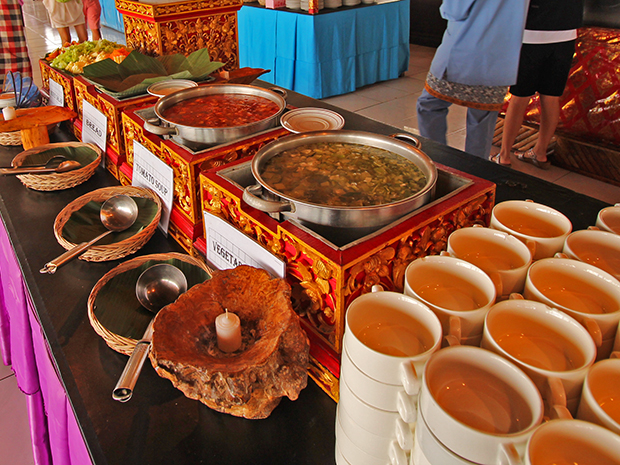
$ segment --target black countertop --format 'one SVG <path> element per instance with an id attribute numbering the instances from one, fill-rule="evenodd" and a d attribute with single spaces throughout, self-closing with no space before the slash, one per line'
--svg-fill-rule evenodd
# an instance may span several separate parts
<path id="1" fill-rule="evenodd" d="M 0 213 L 8 231 L 47 341 L 94 462 L 98 464 L 263 464 L 334 464 L 334 428 L 336 404 L 311 380 L 296 402 L 284 399 L 267 420 L 247 420 L 215 412 L 198 402 L 187 398 L 146 364 L 130 401 L 124 404 L 114 401 L 111 396 L 112 390 L 128 358 L 111 350 L 92 328 L 87 317 L 87 297 L 100 277 L 122 261 L 96 263 L 74 260 L 64 266 L 54 275 L 41 275 L 38 270 L 47 262 L 64 251 L 53 235 L 53 223 L 58 212 L 77 197 L 98 188 L 119 184 L 110 174 L 101 168 L 84 184 L 65 191 L 39 192 L 25 188 L 16 177 L 0 177 Z M 423 140 L 423 149 L 434 161 L 497 183 L 496 202 L 511 199 L 531 199 L 558 209 L 570 218 L 576 230 L 595 224 L 597 212 L 608 204 L 427 140 Z M 392 134 L 400 130 L 289 91 L 289 103 L 295 106 L 319 106 L 338 110 L 346 119 L 346 129 L 358 129 L 383 134 Z M 183 250 L 171 239 L 167 239 L 159 230 L 136 255 Z M 22 148 L 0 148 L 0 164 L 7 165 Z M 56 131 L 52 140 L 68 139 L 66 131 Z"/>

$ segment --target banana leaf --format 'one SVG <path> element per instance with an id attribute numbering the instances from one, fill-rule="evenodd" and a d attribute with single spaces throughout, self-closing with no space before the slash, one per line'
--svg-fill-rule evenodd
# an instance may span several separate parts
<path id="1" fill-rule="evenodd" d="M 125 98 L 146 93 L 148 86 L 156 82 L 169 79 L 190 79 L 198 82 L 212 79 L 210 74 L 225 65 L 220 62 L 211 62 L 208 49 L 204 48 L 191 53 L 187 58 L 181 54 L 170 55 L 158 57 L 150 57 L 133 50 L 120 64 L 109 58 L 84 67 L 83 76 L 104 92 L 116 98 Z"/>
<path id="2" fill-rule="evenodd" d="M 101 288 L 94 301 L 94 313 L 99 323 L 108 330 L 120 336 L 139 340 L 142 336 L 154 314 L 142 307 L 136 296 L 135 288 L 138 278 L 142 272 L 154 265 L 162 263 L 168 263 L 180 269 L 186 277 L 189 289 L 195 285 L 210 279 L 209 274 L 200 267 L 184 261 L 172 258 L 168 260 L 150 260 L 135 268 L 116 275 Z"/>
<path id="3" fill-rule="evenodd" d="M 63 228 L 61 234 L 68 241 L 77 244 L 90 240 L 107 231 L 100 218 L 100 212 L 103 202 L 94 201 L 90 201 L 83 206 L 78 210 L 72 213 Z M 106 245 L 116 243 L 131 237 L 137 234 L 150 224 L 156 215 L 158 210 L 157 205 L 153 200 L 146 198 L 132 197 L 138 206 L 139 210 L 138 216 L 134 224 L 129 228 L 123 231 L 112 233 L 100 240 L 96 245 Z"/>

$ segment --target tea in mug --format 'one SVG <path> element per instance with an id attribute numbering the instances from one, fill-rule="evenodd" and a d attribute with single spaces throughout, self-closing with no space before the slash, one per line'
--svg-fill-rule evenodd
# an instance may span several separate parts
<path id="1" fill-rule="evenodd" d="M 493 434 L 508 434 L 517 433 L 528 428 L 532 424 L 533 418 L 531 409 L 526 400 L 517 390 L 502 379 L 475 365 L 469 365 L 460 360 L 452 360 L 435 365 L 432 371 L 427 372 L 429 386 L 431 394 L 444 411 L 457 420 L 471 427 L 483 432 Z"/>
<path id="2" fill-rule="evenodd" d="M 579 240 L 579 238 L 572 238 L 569 244 L 572 251 L 580 260 L 589 264 L 597 267 L 615 276 L 620 276 L 620 255 L 611 247 L 602 243 L 592 240 Z"/>
<path id="3" fill-rule="evenodd" d="M 588 386 L 595 400 L 600 406 L 616 423 L 620 424 L 620 371 L 611 369 L 607 369 L 602 366 L 592 370 L 588 376 Z"/>
<path id="4" fill-rule="evenodd" d="M 572 370 L 583 366 L 586 361 L 582 350 L 572 341 L 556 330 L 524 315 L 514 312 L 498 312 L 487 320 L 487 327 L 492 337 L 501 348 L 510 355 L 523 363 L 540 369 L 559 372 Z"/>
<path id="5" fill-rule="evenodd" d="M 589 314 L 597 314 L 612 313 L 618 311 L 617 303 L 613 299 L 600 289 L 583 280 L 578 279 L 572 273 L 555 272 L 551 273 L 545 272 L 548 270 L 541 269 L 531 274 L 531 281 L 545 297 L 557 304 L 577 312 Z"/>
<path id="6" fill-rule="evenodd" d="M 413 279 L 410 280 L 410 285 L 413 291 L 421 298 L 433 305 L 442 308 L 455 311 L 469 311 L 478 309 L 483 307 L 489 303 L 489 299 L 481 289 L 474 284 L 458 276 L 435 269 L 428 273 L 429 277 L 412 283 Z"/>
<path id="7" fill-rule="evenodd" d="M 560 433 L 554 434 L 547 434 L 535 441 L 533 439 L 529 457 L 531 465 L 618 465 L 618 460 L 599 447 L 593 444 L 572 434 L 564 436 Z"/>
<path id="8" fill-rule="evenodd" d="M 513 270 L 523 267 L 526 263 L 522 256 L 509 247 L 504 247 L 492 241 L 483 240 L 483 238 L 475 239 L 463 237 L 453 242 L 452 247 L 458 257 L 468 262 L 473 264 L 488 273 L 498 271 Z"/>
<path id="9" fill-rule="evenodd" d="M 551 238 L 561 236 L 566 232 L 560 227 L 550 221 L 547 221 L 534 214 L 530 214 L 519 209 L 502 209 L 496 212 L 497 220 L 507 228 L 518 233 L 532 237 L 543 238 Z"/>
<path id="10" fill-rule="evenodd" d="M 355 336 L 366 346 L 378 352 L 391 356 L 406 357 L 413 356 L 424 353 L 433 347 L 434 339 L 429 329 L 413 317 L 405 313 L 386 306 L 376 305 L 372 317 L 368 317 L 370 321 L 355 331 Z"/>

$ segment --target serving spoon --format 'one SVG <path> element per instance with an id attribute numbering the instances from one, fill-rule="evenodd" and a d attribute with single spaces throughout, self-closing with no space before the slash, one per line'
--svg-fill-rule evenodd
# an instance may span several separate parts
<path id="1" fill-rule="evenodd" d="M 91 240 L 77 245 L 48 263 L 40 270 L 40 273 L 54 274 L 58 267 L 86 251 L 97 242 L 113 232 L 120 232 L 126 230 L 134 224 L 138 216 L 138 206 L 132 198 L 126 195 L 117 195 L 108 199 L 102 204 L 100 212 L 100 220 L 107 231 L 103 233 Z"/>
<path id="2" fill-rule="evenodd" d="M 35 174 L 56 173 L 62 173 L 74 170 L 83 167 L 77 160 L 65 160 L 58 164 L 58 166 L 53 168 L 48 166 L 52 159 L 44 165 L 40 166 L 14 167 L 12 168 L 0 168 L 0 174 L 5 175 Z"/>
<path id="3" fill-rule="evenodd" d="M 165 264 L 157 264 L 147 269 L 141 274 L 136 283 L 136 297 L 142 306 L 156 315 L 165 306 L 173 302 L 183 293 L 187 290 L 187 281 L 183 272 L 173 265 Z M 153 333 L 154 317 L 150 322 L 141 340 L 137 342 L 135 347 L 112 393 L 113 399 L 122 402 L 127 402 L 133 394 L 133 390 L 149 351 Z"/>

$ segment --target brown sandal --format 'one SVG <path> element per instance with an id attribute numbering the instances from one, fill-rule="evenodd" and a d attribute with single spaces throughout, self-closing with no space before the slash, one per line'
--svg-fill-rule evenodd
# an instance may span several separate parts
<path id="1" fill-rule="evenodd" d="M 515 157 L 519 160 L 531 164 L 539 169 L 548 170 L 550 169 L 551 165 L 550 161 L 546 161 L 542 162 L 537 159 L 533 149 L 529 149 L 528 151 L 520 153 L 515 153 Z"/>

